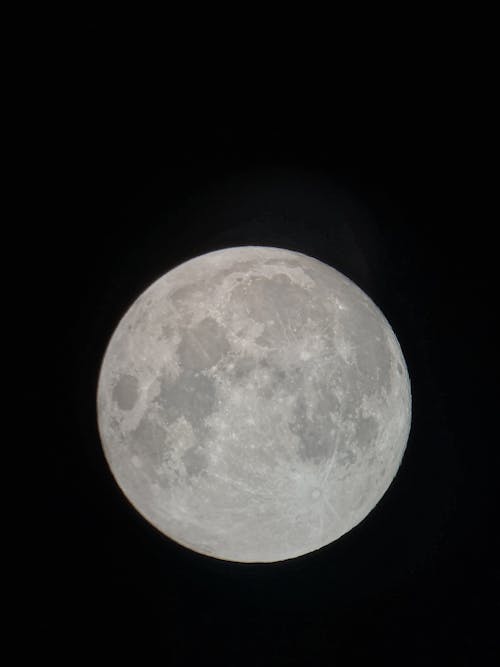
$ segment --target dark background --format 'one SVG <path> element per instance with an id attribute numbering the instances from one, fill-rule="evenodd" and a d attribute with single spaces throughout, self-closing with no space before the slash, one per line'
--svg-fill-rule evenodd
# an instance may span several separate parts
<path id="1" fill-rule="evenodd" d="M 423 108 L 416 100 L 380 108 L 379 99 L 341 117 L 332 107 L 290 114 L 263 105 L 243 115 L 229 108 L 211 117 L 206 107 L 162 108 L 125 97 L 118 99 L 104 86 L 90 97 L 81 96 L 73 112 L 61 119 L 64 139 L 57 179 L 47 189 L 57 211 L 46 210 L 44 225 L 37 223 L 32 248 L 46 259 L 38 279 L 51 303 L 40 306 L 48 342 L 47 367 L 55 388 L 50 397 L 48 436 L 42 434 L 49 484 L 43 534 L 36 557 L 40 592 L 32 596 L 33 617 L 47 651 L 72 656 L 88 652 L 96 659 L 137 650 L 143 659 L 153 653 L 166 665 L 322 665 L 378 661 L 388 665 L 491 665 L 497 645 L 494 636 L 498 579 L 492 508 L 497 497 L 492 471 L 493 429 L 493 262 L 491 222 L 477 214 L 472 134 L 464 119 L 438 103 Z M 336 542 L 319 551 L 285 563 L 261 565 L 227 563 L 192 553 L 160 534 L 137 514 L 120 492 L 106 464 L 96 428 L 95 397 L 99 367 L 110 336 L 127 307 L 156 278 L 187 259 L 214 249 L 247 244 L 280 246 L 311 255 L 337 268 L 361 287 L 385 313 L 401 344 L 412 380 L 413 416 L 411 435 L 400 471 L 382 501 L 360 525 Z"/>

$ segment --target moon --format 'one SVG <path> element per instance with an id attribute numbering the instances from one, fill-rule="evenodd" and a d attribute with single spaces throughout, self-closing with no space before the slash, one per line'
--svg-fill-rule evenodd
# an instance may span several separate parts
<path id="1" fill-rule="evenodd" d="M 235 562 L 275 562 L 297 557 L 331 544 L 362 521 L 386 492 L 401 463 L 412 422 L 410 380 L 401 348 L 389 323 L 374 302 L 348 278 L 323 262 L 300 253 L 273 247 L 244 246 L 219 250 L 191 259 L 163 275 L 139 296 L 122 318 L 112 336 L 103 359 L 97 389 L 98 427 L 106 459 L 121 490 L 143 517 L 172 540 L 200 554 Z"/>

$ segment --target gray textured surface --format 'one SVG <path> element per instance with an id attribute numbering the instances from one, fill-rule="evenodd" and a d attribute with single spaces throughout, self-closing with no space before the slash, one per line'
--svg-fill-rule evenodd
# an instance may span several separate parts
<path id="1" fill-rule="evenodd" d="M 106 350 L 98 386 L 98 423 L 104 450 L 112 471 L 123 492 L 142 515 L 166 535 L 193 550 L 219 558 L 244 562 L 267 562 L 296 557 L 332 542 L 360 522 L 384 494 L 399 467 L 410 429 L 411 405 L 409 377 L 399 344 L 383 314 L 359 288 L 336 270 L 306 255 L 276 248 L 240 247 L 213 252 L 184 263 L 155 282 L 134 303 L 119 324 Z"/>

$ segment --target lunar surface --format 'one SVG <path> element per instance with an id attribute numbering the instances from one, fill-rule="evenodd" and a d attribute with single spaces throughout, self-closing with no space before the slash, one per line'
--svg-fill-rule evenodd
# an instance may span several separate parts
<path id="1" fill-rule="evenodd" d="M 324 263 L 299 253 L 272 247 L 235 247 L 199 256 L 173 269 L 150 286 L 130 307 L 112 336 L 101 367 L 97 399 L 99 431 L 107 461 L 122 491 L 143 517 L 171 539 L 201 554 L 237 562 L 272 562 L 293 558 L 323 547 L 353 528 L 370 512 L 388 488 L 400 465 L 410 429 L 411 401 L 409 377 L 400 346 L 390 326 L 378 307 L 349 279 Z"/>

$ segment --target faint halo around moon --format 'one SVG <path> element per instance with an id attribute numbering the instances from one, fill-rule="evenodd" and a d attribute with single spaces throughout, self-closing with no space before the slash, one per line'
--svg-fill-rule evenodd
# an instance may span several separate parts
<path id="1" fill-rule="evenodd" d="M 396 474 L 406 446 L 411 420 L 410 381 L 401 349 L 391 327 L 379 309 L 352 281 L 326 264 L 297 252 L 271 247 L 224 248 L 189 260 L 158 279 L 131 305 L 111 337 L 101 367 L 97 396 L 99 431 L 107 461 L 123 493 L 143 517 L 171 539 L 199 553 L 237 562 L 272 562 L 293 558 L 326 546 L 357 525 L 377 504 Z"/>

